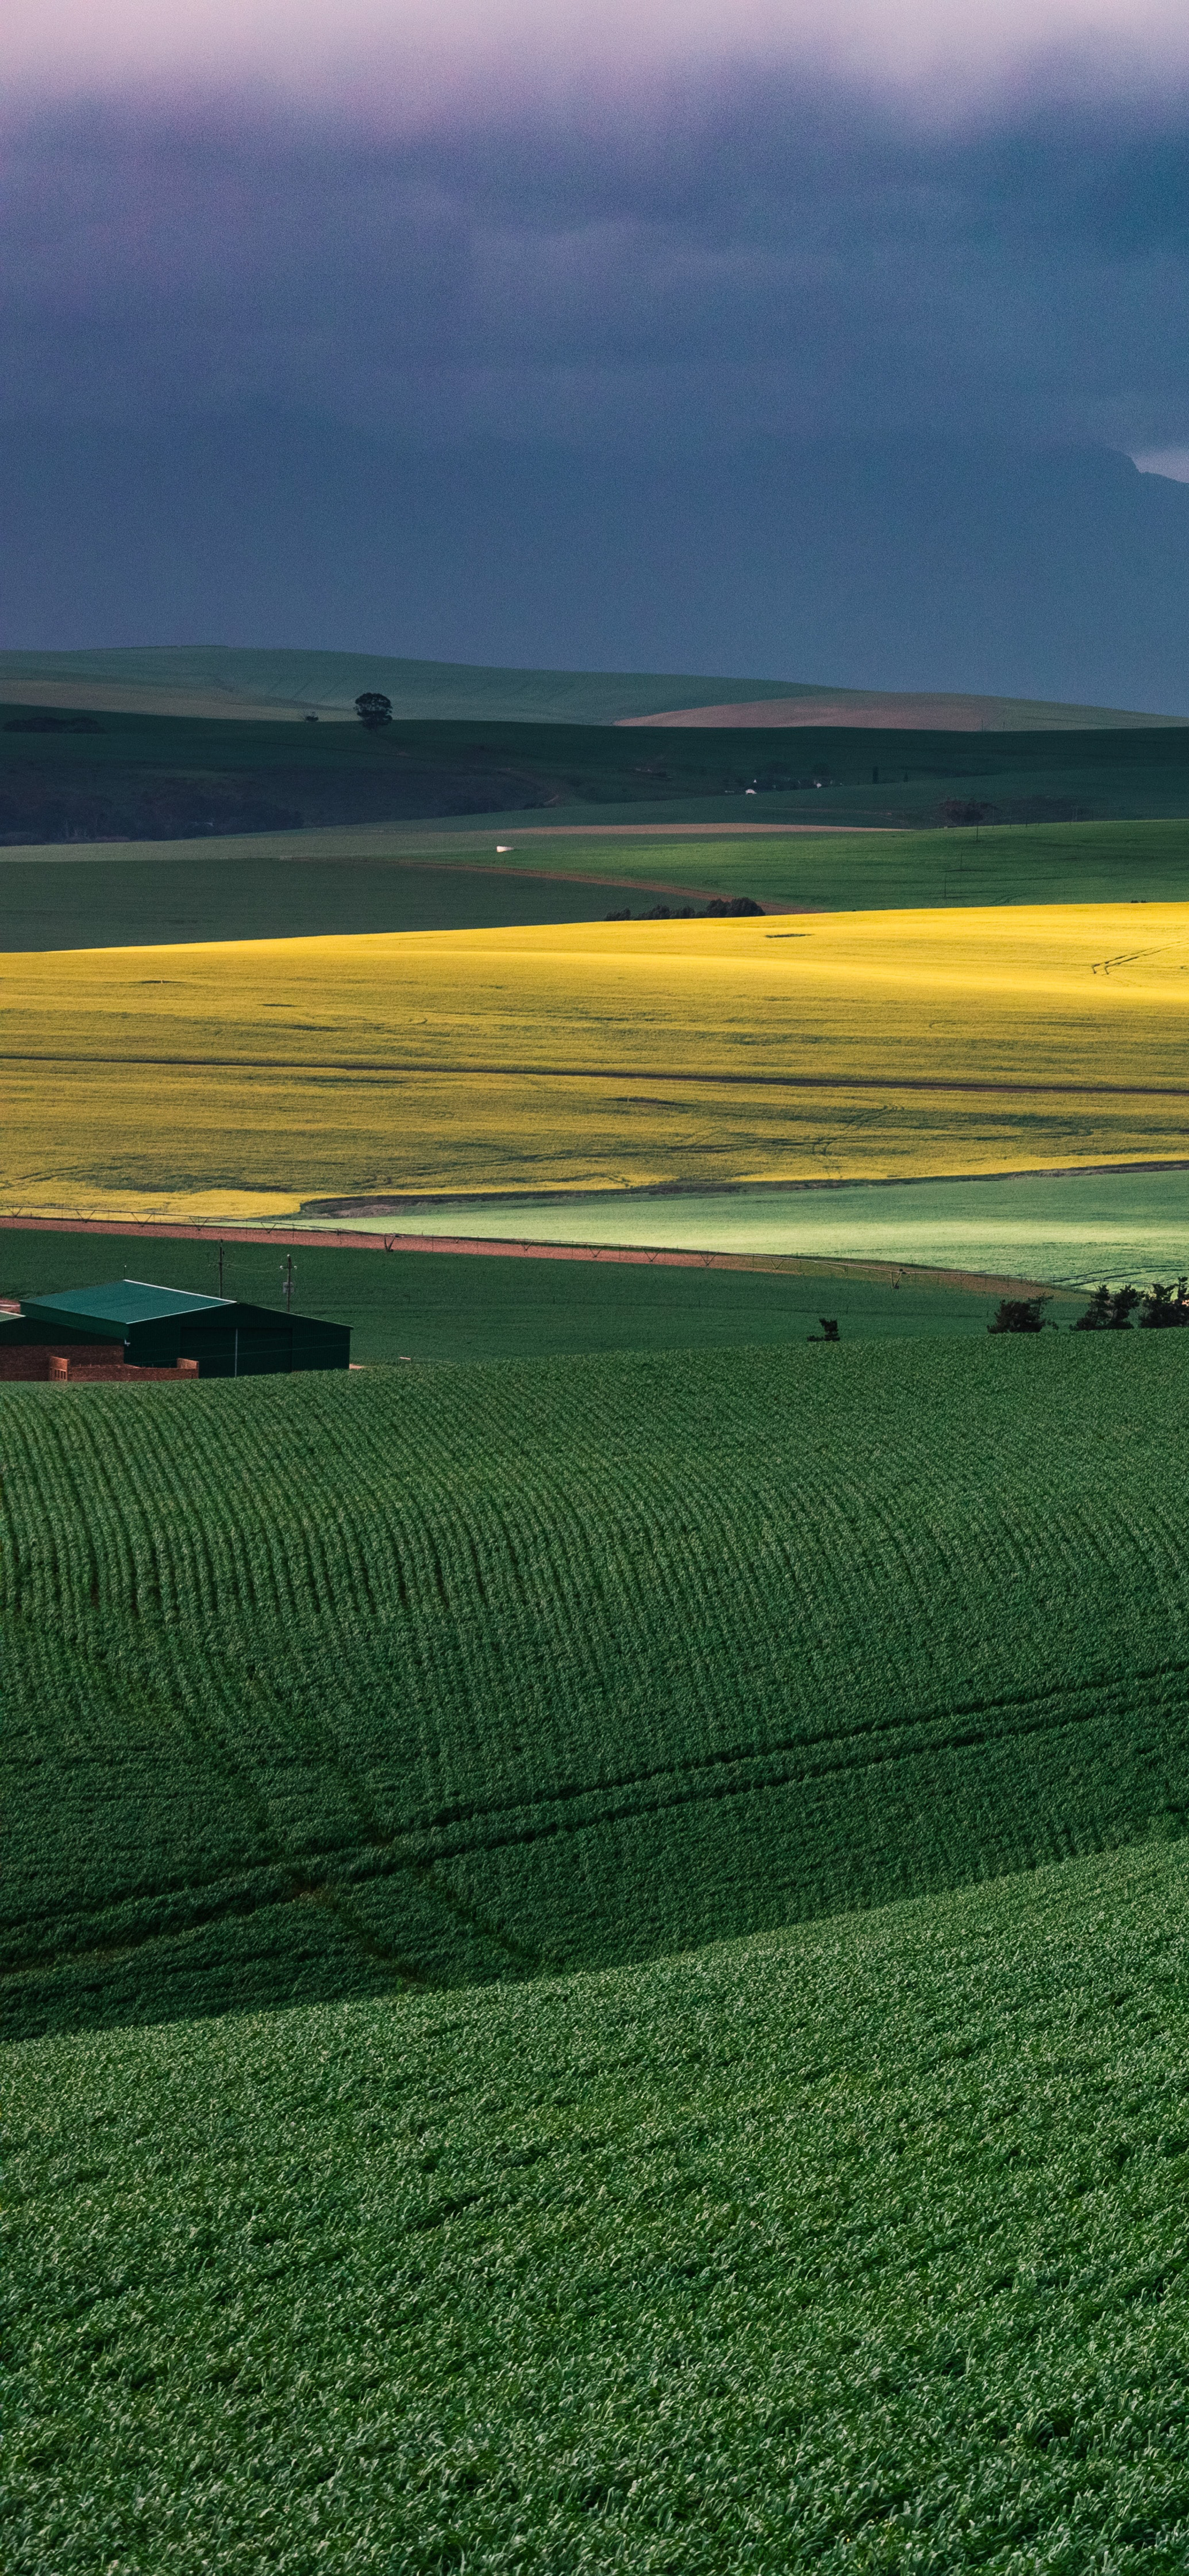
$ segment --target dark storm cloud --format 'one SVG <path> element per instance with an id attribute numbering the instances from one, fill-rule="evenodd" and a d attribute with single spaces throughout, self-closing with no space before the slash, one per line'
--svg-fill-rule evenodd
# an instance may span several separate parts
<path id="1" fill-rule="evenodd" d="M 867 436 L 902 430 L 1092 440 L 1138 449 L 1189 438 L 1189 127 L 1173 115 L 1038 101 L 959 131 L 933 131 L 787 70 L 582 117 L 530 110 L 385 141 L 295 115 L 248 118 L 133 109 L 44 113 L 9 138 L 5 176 L 4 407 L 9 416 L 112 420 L 231 412 L 263 402 L 418 440 L 541 436 L 600 446 L 717 447 L 757 433 Z"/>

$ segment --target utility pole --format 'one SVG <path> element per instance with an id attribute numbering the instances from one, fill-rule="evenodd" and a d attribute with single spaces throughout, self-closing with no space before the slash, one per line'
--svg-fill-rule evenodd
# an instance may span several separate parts
<path id="1" fill-rule="evenodd" d="M 287 1257 L 285 1265 L 281 1275 L 285 1291 L 287 1313 L 291 1313 L 291 1304 L 293 1277 L 293 1261 L 291 1251 Z"/>

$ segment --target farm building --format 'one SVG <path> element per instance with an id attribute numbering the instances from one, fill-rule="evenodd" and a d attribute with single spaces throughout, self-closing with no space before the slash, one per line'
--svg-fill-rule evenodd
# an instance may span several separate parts
<path id="1" fill-rule="evenodd" d="M 236 1301 L 126 1279 L 22 1300 L 19 1310 L 0 1317 L 0 1376 L 105 1375 L 115 1367 L 214 1377 L 234 1377 L 349 1367 L 351 1328 Z M 54 1354 L 67 1364 L 50 1368 Z"/>

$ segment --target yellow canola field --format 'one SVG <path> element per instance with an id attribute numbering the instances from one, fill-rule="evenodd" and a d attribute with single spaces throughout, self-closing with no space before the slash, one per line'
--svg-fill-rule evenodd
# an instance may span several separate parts
<path id="1" fill-rule="evenodd" d="M 1189 906 L 1156 904 L 763 917 L 749 921 L 611 924 L 19 955 L 0 960 L 5 1210 L 221 1215 L 287 1212 L 315 1198 L 977 1174 L 1189 1157 Z"/>

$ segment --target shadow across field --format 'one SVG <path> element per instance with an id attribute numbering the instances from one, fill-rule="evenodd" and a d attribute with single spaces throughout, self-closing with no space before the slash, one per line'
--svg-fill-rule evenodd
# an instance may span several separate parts
<path id="1" fill-rule="evenodd" d="M 899 830 L 740 829 L 739 800 L 722 800 L 715 830 L 640 822 L 629 827 L 533 814 L 452 827 L 388 824 L 214 834 L 202 840 L 95 841 L 74 854 L 56 845 L 0 851 L 0 951 L 511 926 L 600 919 L 626 907 L 638 918 L 656 903 L 704 905 L 712 896 L 749 896 L 770 910 L 861 911 L 1026 903 L 1189 900 L 1189 822 L 1167 819 Z"/>
<path id="2" fill-rule="evenodd" d="M 992 732 L 819 725 L 810 728 L 646 727 L 537 721 L 398 720 L 373 733 L 354 723 L 306 724 L 107 711 L 54 713 L 0 705 L 0 841 L 15 844 L 180 838 L 483 815 L 606 815 L 756 821 L 765 812 L 797 820 L 912 829 L 953 822 L 1005 824 L 1183 813 L 1189 808 L 1189 726 L 1172 724 L 1075 730 Z"/>
<path id="3" fill-rule="evenodd" d="M 0 953 L 325 935 L 433 931 L 601 920 L 621 898 L 617 883 L 390 860 L 292 862 L 279 856 L 255 858 L 249 849 L 245 857 L 222 861 L 203 853 L 155 862 L 56 859 L 50 864 L 22 859 L 0 863 Z"/>

